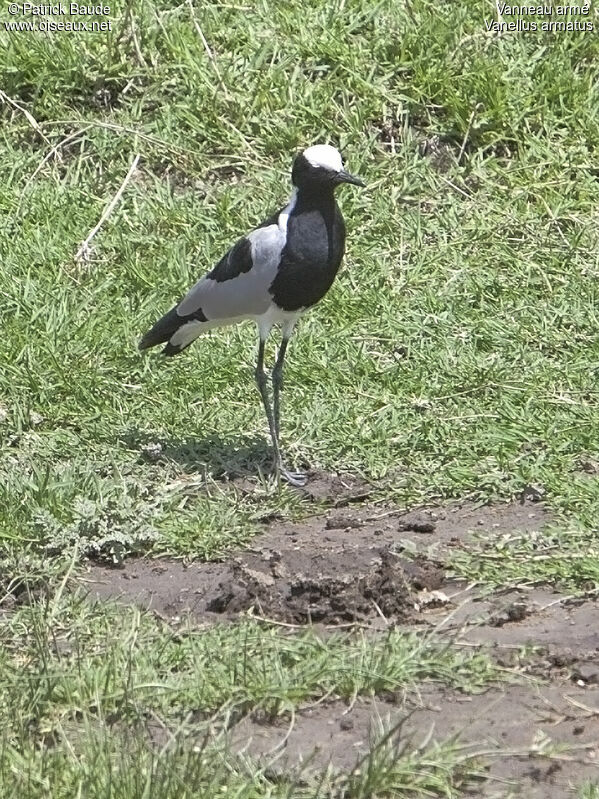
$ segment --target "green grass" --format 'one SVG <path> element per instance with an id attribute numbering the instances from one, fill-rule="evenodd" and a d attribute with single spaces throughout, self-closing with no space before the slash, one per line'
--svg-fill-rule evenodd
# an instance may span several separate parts
<path id="1" fill-rule="evenodd" d="M 19 579 L 42 580 L 83 555 L 119 560 L 139 550 L 213 559 L 252 537 L 268 517 L 296 518 L 320 508 L 270 479 L 266 427 L 252 377 L 257 338 L 250 325 L 209 334 L 172 363 L 137 353 L 137 338 L 238 236 L 287 199 L 292 154 L 310 144 L 327 140 L 343 148 L 349 169 L 365 178 L 369 188 L 339 192 L 349 234 L 345 268 L 327 298 L 303 320 L 289 352 L 282 438 L 291 462 L 366 476 L 381 496 L 408 505 L 448 498 L 509 499 L 529 484 L 541 484 L 557 524 L 541 534 L 485 543 L 452 556 L 456 572 L 492 583 L 547 581 L 581 591 L 598 588 L 596 520 L 599 509 L 597 278 L 599 271 L 596 206 L 599 145 L 599 44 L 595 33 L 489 35 L 483 20 L 495 16 L 495 3 L 369 0 L 318 2 L 171 4 L 165 0 L 114 0 L 109 34 L 8 33 L 8 11 L 0 11 L 0 563 L 3 585 Z M 435 677 L 456 685 L 489 678 L 477 659 L 430 661 L 402 635 L 372 648 L 340 638 L 323 645 L 307 634 L 296 639 L 245 626 L 175 638 L 147 617 L 60 603 L 45 622 L 37 606 L 2 621 L 6 646 L 0 658 L 5 723 L 1 777 L 14 795 L 49 796 L 147 797 L 196 796 L 299 796 L 304 789 L 208 754 L 204 769 L 185 744 L 156 756 L 137 726 L 145 710 L 167 714 L 169 727 L 191 703 L 222 716 L 226 701 L 278 711 L 337 692 L 344 696 Z M 435 795 L 458 796 L 463 760 L 450 742 L 434 753 L 404 752 L 395 764 L 332 784 L 304 788 L 308 797 Z M 138 169 L 83 260 L 74 257 L 139 154 Z M 249 652 L 265 670 L 259 681 L 236 684 L 230 668 Z M 198 682 L 210 647 L 227 649 L 227 659 Z M 107 731 L 105 715 L 124 709 L 129 732 Z M 83 641 L 78 652 L 53 650 L 47 636 Z M 364 657 L 379 657 L 375 684 L 363 675 Z M 242 474 L 256 490 L 231 479 Z M 379 765 L 384 747 L 371 752 Z"/>
<path id="2" fill-rule="evenodd" d="M 579 795 L 580 799 L 598 799 L 599 795 L 599 783 L 595 782 L 589 782 L 580 788 Z"/>
<path id="3" fill-rule="evenodd" d="M 255 623 L 218 626 L 205 630 L 190 629 L 177 632 L 134 610 L 96 605 L 71 597 L 65 602 L 55 601 L 45 609 L 37 604 L 22 611 L 10 620 L 7 647 L 14 669 L 8 668 L 5 677 L 4 723 L 22 715 L 42 726 L 51 726 L 53 715 L 62 704 L 58 716 L 94 706 L 101 715 L 138 713 L 139 708 L 183 714 L 186 708 L 210 713 L 227 705 L 238 713 L 261 708 L 268 716 L 276 716 L 324 694 L 348 699 L 360 694 L 389 692 L 413 685 L 420 679 L 433 679 L 463 690 L 475 690 L 499 676 L 483 654 L 462 654 L 425 637 L 395 631 L 373 642 L 362 637 L 333 636 L 322 639 L 310 629 L 301 635 L 284 635 L 276 628 L 264 628 Z M 19 681 L 24 690 L 18 696 L 11 681 Z M 123 626 L 122 634 L 113 636 L 116 624 Z"/>
<path id="4" fill-rule="evenodd" d="M 513 585 L 525 583 L 543 583 L 595 594 L 599 585 L 599 566 L 597 541 L 593 531 L 565 526 L 549 526 L 542 532 L 519 533 L 489 539 L 489 531 L 477 534 L 473 545 L 464 549 L 457 549 L 450 554 L 449 561 L 453 570 L 462 576 L 497 586 Z"/>
<path id="5" fill-rule="evenodd" d="M 13 757 L 13 764 L 4 783 L 11 796 L 27 795 L 35 799 L 47 796 L 50 789 L 56 799 L 67 799 L 79 793 L 92 798 L 109 797 L 119 799 L 194 799 L 215 796 L 256 799 L 368 799 L 374 795 L 415 797 L 419 799 L 439 795 L 457 799 L 462 793 L 462 788 L 477 779 L 480 773 L 476 758 L 466 754 L 453 742 L 429 746 L 425 749 L 406 752 L 404 748 L 383 738 L 372 742 L 372 750 L 361 769 L 347 775 L 280 775 L 266 767 L 260 768 L 225 752 L 226 739 L 213 733 L 210 745 L 206 744 L 208 734 L 201 735 L 197 744 L 184 746 L 174 735 L 169 747 L 157 753 L 150 748 L 143 732 L 129 729 L 127 734 L 83 725 L 77 743 L 84 746 L 84 753 L 66 741 L 50 749 L 22 752 L 8 751 Z M 34 769 L 43 763 L 43 777 L 34 775 Z"/>

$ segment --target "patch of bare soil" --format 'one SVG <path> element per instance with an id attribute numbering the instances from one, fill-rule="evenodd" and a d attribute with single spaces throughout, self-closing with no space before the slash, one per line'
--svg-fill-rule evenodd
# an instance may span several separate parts
<path id="1" fill-rule="evenodd" d="M 497 662 L 522 676 L 475 696 L 425 684 L 404 700 L 360 699 L 351 707 L 337 701 L 313 707 L 274 722 L 248 716 L 232 730 L 232 747 L 270 767 L 288 773 L 303 769 L 320 770 L 330 766 L 347 774 L 383 734 L 396 727 L 390 741 L 399 750 L 440 742 L 456 736 L 466 752 L 476 756 L 483 765 L 480 778 L 465 795 L 498 799 L 574 799 L 581 783 L 599 777 L 599 603 L 589 600 L 573 600 L 546 589 L 515 590 L 484 597 L 456 581 L 446 581 L 448 602 L 427 607 L 420 620 L 442 628 L 460 646 L 488 645 Z"/>
<path id="2" fill-rule="evenodd" d="M 522 503 L 477 507 L 472 504 L 456 504 L 406 513 L 392 506 L 352 505 L 367 488 L 324 476 L 314 486 L 329 498 L 336 491 L 339 505 L 321 516 L 294 523 L 272 520 L 249 547 L 221 563 L 184 564 L 168 560 L 131 559 L 120 569 L 92 565 L 85 580 L 92 596 L 133 601 L 174 621 L 188 613 L 203 623 L 233 617 L 251 609 L 261 616 L 300 624 L 310 621 L 331 624 L 361 620 L 377 626 L 398 623 L 440 629 L 458 646 L 490 646 L 497 663 L 520 672 L 521 680 L 472 696 L 426 684 L 401 704 L 380 700 L 358 700 L 350 709 L 338 701 L 310 707 L 282 720 L 245 717 L 230 731 L 234 749 L 287 773 L 297 768 L 317 770 L 330 765 L 347 773 L 371 747 L 373 737 L 397 723 L 395 738 L 399 746 L 441 741 L 457 734 L 469 752 L 481 754 L 481 778 L 469 796 L 497 798 L 562 799 L 575 796 L 574 787 L 599 774 L 599 631 L 597 602 L 571 599 L 543 587 L 488 593 L 445 575 L 442 562 L 449 548 L 466 545 L 474 530 L 491 537 L 515 531 L 539 530 L 551 519 L 536 495 L 524 493 Z"/>
<path id="3" fill-rule="evenodd" d="M 171 618 L 189 612 L 201 620 L 231 618 L 249 610 L 270 619 L 294 623 L 315 623 L 334 624 L 366 620 L 376 615 L 406 621 L 413 617 L 419 591 L 442 585 L 443 571 L 428 562 L 408 561 L 393 553 L 388 546 L 352 545 L 326 550 L 306 552 L 292 542 L 284 546 L 248 550 L 221 564 L 206 564 L 187 567 L 170 563 L 138 561 L 118 572 L 108 568 L 96 567 L 90 572 L 94 581 L 92 593 L 99 597 L 126 596 Z"/>
<path id="4" fill-rule="evenodd" d="M 310 770 L 320 770 L 330 766 L 342 772 L 349 772 L 382 734 L 398 726 L 390 741 L 399 748 L 412 748 L 457 736 L 468 754 L 479 754 L 486 767 L 481 768 L 481 778 L 466 796 L 490 798 L 563 799 L 576 796 L 573 788 L 587 779 L 597 777 L 599 762 L 599 685 L 590 689 L 560 684 L 542 686 L 514 684 L 473 696 L 457 695 L 441 688 L 428 688 L 420 694 L 418 701 L 410 701 L 402 707 L 380 700 L 359 700 L 351 707 L 337 701 L 298 713 L 295 718 L 269 724 L 246 717 L 232 730 L 231 739 L 234 749 L 282 771 L 289 772 L 308 763 Z"/>
<path id="5" fill-rule="evenodd" d="M 595 599 L 571 598 L 545 588 L 533 588 L 499 592 L 488 596 L 466 589 L 456 581 L 451 586 L 451 610 L 443 627 L 446 632 L 456 635 L 461 642 L 471 645 L 485 644 L 491 647 L 496 660 L 507 667 L 522 666 L 527 673 L 545 679 L 565 679 L 581 686 L 599 685 L 599 627 L 597 623 L 599 604 Z"/>
<path id="6" fill-rule="evenodd" d="M 306 485 L 297 489 L 300 493 L 315 502 L 322 502 L 335 508 L 345 507 L 355 503 L 365 502 L 373 493 L 373 485 L 366 480 L 357 476 L 329 472 L 317 469 L 308 469 L 306 473 L 308 479 Z M 241 470 L 237 472 L 229 467 L 227 479 L 244 495 L 251 495 L 260 490 L 253 476 L 249 476 Z M 248 446 L 247 449 L 256 454 L 263 451 L 263 442 L 259 442 L 255 447 Z M 264 452 L 267 461 L 269 457 L 268 451 Z M 265 518 L 265 522 L 271 521 Z"/>
<path id="7" fill-rule="evenodd" d="M 338 501 L 344 505 L 323 515 L 295 523 L 273 521 L 252 543 L 252 547 L 232 554 L 224 563 L 198 563 L 187 566 L 177 561 L 132 559 L 119 568 L 92 566 L 86 579 L 92 595 L 101 598 L 117 597 L 137 603 L 171 619 L 187 613 L 202 620 L 230 617 L 251 609 L 264 617 L 296 623 L 317 622 L 328 624 L 380 618 L 415 622 L 422 607 L 433 606 L 446 577 L 434 554 L 444 547 L 461 545 L 473 528 L 504 532 L 516 529 L 539 529 L 548 518 L 539 504 L 485 506 L 459 505 L 408 513 L 372 505 L 353 509 L 349 503 L 364 486 L 338 485 Z M 310 490 L 331 489 L 330 480 L 323 479 Z M 400 556 L 408 548 L 411 558 Z"/>
<path id="8" fill-rule="evenodd" d="M 343 507 L 356 502 L 362 502 L 369 498 L 373 491 L 372 484 L 365 480 L 355 476 L 332 473 L 321 470 L 309 470 L 308 475 L 308 480 L 305 486 L 301 489 L 310 499 L 315 500 L 329 501 L 336 507 Z"/>

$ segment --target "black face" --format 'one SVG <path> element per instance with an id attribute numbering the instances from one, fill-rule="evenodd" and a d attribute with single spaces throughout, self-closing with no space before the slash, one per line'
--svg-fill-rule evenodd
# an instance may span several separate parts
<path id="1" fill-rule="evenodd" d="M 312 188 L 316 190 L 331 190 L 342 183 L 349 183 L 360 186 L 366 185 L 360 179 L 353 176 L 343 170 L 339 172 L 335 170 L 313 165 L 307 160 L 303 154 L 299 154 L 294 161 L 292 171 L 292 182 L 298 189 L 307 188 Z"/>

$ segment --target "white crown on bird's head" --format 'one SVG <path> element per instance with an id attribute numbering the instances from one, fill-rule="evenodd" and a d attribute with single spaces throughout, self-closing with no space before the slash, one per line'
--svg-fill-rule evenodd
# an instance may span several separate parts
<path id="1" fill-rule="evenodd" d="M 311 146 L 304 150 L 302 154 L 311 165 L 315 167 L 321 167 L 339 172 L 343 169 L 343 164 L 341 155 L 337 149 L 330 145 L 325 144 Z"/>
<path id="2" fill-rule="evenodd" d="M 295 186 L 300 187 L 304 185 L 322 185 L 335 186 L 342 183 L 349 183 L 360 186 L 365 186 L 362 181 L 344 170 L 342 156 L 336 148 L 327 144 L 317 144 L 307 148 L 295 158 L 292 171 L 292 180 Z"/>

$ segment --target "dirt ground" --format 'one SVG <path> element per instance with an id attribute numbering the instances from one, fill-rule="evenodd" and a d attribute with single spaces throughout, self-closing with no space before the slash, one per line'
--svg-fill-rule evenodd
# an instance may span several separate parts
<path id="1" fill-rule="evenodd" d="M 491 535 L 519 530 L 538 530 L 548 521 L 548 514 L 538 502 L 478 508 L 468 504 L 405 513 L 396 509 L 372 505 L 332 509 L 325 514 L 295 523 L 272 521 L 248 548 L 232 554 L 225 562 L 185 564 L 174 560 L 127 560 L 125 568 L 94 566 L 87 577 L 98 598 L 125 597 L 170 619 L 189 613 L 199 621 L 230 618 L 247 609 L 274 620 L 302 623 L 310 621 L 330 624 L 379 618 L 415 622 L 419 619 L 418 605 L 446 601 L 436 592 L 447 585 L 442 561 L 448 548 L 464 545 L 473 530 L 486 531 Z"/>
<path id="2" fill-rule="evenodd" d="M 540 501 L 477 507 L 466 503 L 404 513 L 390 506 L 352 504 L 354 499 L 365 499 L 365 490 L 339 492 L 338 506 L 319 516 L 295 523 L 270 522 L 248 548 L 219 563 L 185 565 L 177 561 L 133 559 L 120 569 L 92 565 L 84 581 L 93 598 L 117 598 L 147 607 L 174 624 L 189 615 L 199 623 L 232 619 L 243 613 L 295 625 L 314 623 L 326 629 L 358 621 L 376 630 L 392 624 L 412 629 L 435 629 L 452 638 L 457 646 L 487 646 L 497 663 L 520 674 L 518 679 L 474 696 L 428 684 L 395 704 L 388 697 L 358 700 L 350 707 L 336 701 L 301 711 L 293 718 L 274 723 L 246 717 L 230 732 L 234 748 L 286 771 L 307 762 L 310 768 L 351 768 L 366 750 L 373 734 L 405 719 L 397 734 L 418 744 L 458 735 L 462 744 L 484 754 L 489 768 L 471 796 L 564 799 L 585 779 L 599 776 L 599 628 L 595 601 L 575 600 L 543 588 L 490 593 L 448 575 L 444 566 L 449 549 L 466 545 L 474 530 L 490 537 L 515 531 L 539 530 L 551 519 Z M 555 753 L 555 744 L 568 746 L 561 755 Z"/>

